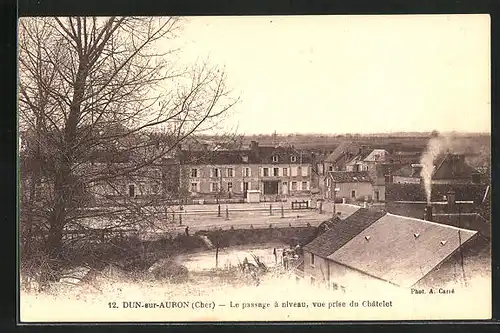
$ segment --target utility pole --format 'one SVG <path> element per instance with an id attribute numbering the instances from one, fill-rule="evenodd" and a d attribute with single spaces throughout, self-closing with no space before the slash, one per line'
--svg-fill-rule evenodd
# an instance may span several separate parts
<path id="1" fill-rule="evenodd" d="M 464 258 L 462 246 L 461 234 L 461 230 L 460 229 L 458 230 L 459 248 L 461 260 L 461 265 L 464 282 L 465 286 L 467 286 L 467 282 L 466 277 L 464 266 Z M 458 228 L 462 227 L 460 226 L 461 212 L 461 208 L 460 204 L 457 205 L 458 211 Z"/>

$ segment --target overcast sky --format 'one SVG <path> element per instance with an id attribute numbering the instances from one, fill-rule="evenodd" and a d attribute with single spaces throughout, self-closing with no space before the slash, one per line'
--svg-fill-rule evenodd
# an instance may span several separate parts
<path id="1" fill-rule="evenodd" d="M 322 133 L 367 133 L 397 131 L 449 131 L 490 132 L 490 21 L 487 15 L 442 16 L 351 16 L 253 17 L 188 17 L 179 38 L 182 45 L 182 56 L 185 60 L 208 57 L 211 63 L 226 67 L 229 85 L 242 99 L 224 126 L 229 129 L 238 126 L 239 131 L 246 134 L 279 132 Z"/>

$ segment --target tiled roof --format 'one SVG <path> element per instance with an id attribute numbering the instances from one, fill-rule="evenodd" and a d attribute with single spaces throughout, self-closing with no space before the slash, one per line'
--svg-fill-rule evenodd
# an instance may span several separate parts
<path id="1" fill-rule="evenodd" d="M 406 177 L 419 178 L 420 178 L 420 172 L 415 173 L 414 170 L 414 168 L 410 165 L 406 165 L 404 166 L 393 173 L 394 176 Z"/>
<path id="2" fill-rule="evenodd" d="M 275 164 L 273 163 L 280 164 L 307 164 L 311 163 L 311 154 L 309 153 L 297 151 L 296 149 L 289 147 L 268 147 L 264 146 L 253 149 L 229 150 L 212 151 L 208 150 L 188 151 L 182 151 L 181 155 L 182 163 L 185 164 Z M 246 156 L 248 160 L 244 160 Z"/>
<path id="3" fill-rule="evenodd" d="M 456 251 L 459 247 L 472 238 L 477 232 L 412 218 L 389 214 L 386 214 L 359 233 L 348 242 L 327 258 L 398 286 L 409 287 L 414 285 L 437 266 Z"/>
<path id="4" fill-rule="evenodd" d="M 386 213 L 361 208 L 345 219 L 337 222 L 329 227 L 331 228 L 304 246 L 304 250 L 313 253 L 318 256 L 325 258 L 343 246 L 358 234 L 385 214 Z"/>
<path id="5" fill-rule="evenodd" d="M 483 236 L 490 237 L 491 233 L 490 228 L 490 222 L 477 213 L 453 213 L 451 214 L 433 214 L 433 221 L 439 223 L 472 230 L 480 232 Z"/>
<path id="6" fill-rule="evenodd" d="M 325 162 L 334 163 L 340 158 L 344 155 L 345 152 L 349 151 L 354 154 L 358 153 L 361 146 L 362 145 L 352 142 L 345 141 L 341 143 L 336 147 L 336 148 L 325 160 Z"/>
<path id="7" fill-rule="evenodd" d="M 465 162 L 465 156 L 462 156 L 454 154 L 445 154 L 438 156 L 435 162 L 435 167 L 432 178 L 435 179 L 442 179 L 465 178 L 471 178 L 473 173 L 477 173 L 477 171 L 472 167 Z"/>
<path id="8" fill-rule="evenodd" d="M 242 164 L 256 164 L 259 160 L 257 155 L 253 152 L 249 150 L 227 150 L 225 151 L 183 151 L 180 155 L 180 159 L 182 164 Z M 248 158 L 247 162 L 245 162 L 244 156 Z"/>
<path id="9" fill-rule="evenodd" d="M 306 152 L 302 152 L 290 147 L 273 147 L 263 146 L 258 148 L 258 155 L 259 163 L 268 164 L 276 163 L 279 164 L 300 164 L 298 163 L 306 164 L 311 163 L 311 154 Z M 277 157 L 277 162 L 272 158 Z M 296 158 L 292 161 L 292 157 Z"/>
<path id="10" fill-rule="evenodd" d="M 455 192 L 456 200 L 462 200 L 473 201 L 476 203 L 482 202 L 487 186 L 488 185 L 476 184 L 432 184 L 431 201 L 442 201 L 444 196 L 451 190 Z M 397 184 L 386 184 L 386 201 L 426 201 L 426 194 L 423 186 L 419 184 Z"/>
<path id="11" fill-rule="evenodd" d="M 372 182 L 372 179 L 370 177 L 368 172 L 364 171 L 332 171 L 328 173 L 328 176 L 332 178 L 334 183 L 349 183 L 368 182 Z"/>
<path id="12" fill-rule="evenodd" d="M 348 165 L 356 164 L 356 163 L 364 160 L 370 153 L 370 151 L 365 151 L 360 153 L 346 163 Z"/>
<path id="13" fill-rule="evenodd" d="M 386 150 L 382 149 L 375 149 L 369 153 L 364 159 L 364 161 L 368 162 L 385 161 L 388 159 L 389 155 L 389 154 Z"/>

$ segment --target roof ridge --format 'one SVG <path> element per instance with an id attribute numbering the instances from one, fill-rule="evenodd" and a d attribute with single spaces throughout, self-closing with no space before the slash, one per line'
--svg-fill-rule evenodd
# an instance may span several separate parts
<path id="1" fill-rule="evenodd" d="M 425 220 L 411 217 L 400 215 L 394 214 L 387 212 L 387 215 L 398 217 L 409 220 L 417 221 L 435 225 L 440 226 L 444 228 L 448 228 L 460 231 L 468 231 L 473 233 L 474 234 L 478 232 L 473 230 L 463 228 L 459 228 L 454 226 L 449 225 L 435 222 Z"/>

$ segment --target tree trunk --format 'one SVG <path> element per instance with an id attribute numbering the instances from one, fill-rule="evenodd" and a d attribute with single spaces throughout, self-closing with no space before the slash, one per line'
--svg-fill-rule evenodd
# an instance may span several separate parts
<path id="1" fill-rule="evenodd" d="M 216 250 L 216 268 L 218 268 L 218 256 L 219 250 L 219 246 L 217 243 Z"/>
<path id="2" fill-rule="evenodd" d="M 49 266 L 51 269 L 53 278 L 57 278 L 59 274 L 63 257 L 63 230 L 66 222 L 68 205 L 72 202 L 74 185 L 72 174 L 72 167 L 75 154 L 75 145 L 77 128 L 81 107 L 81 103 L 83 99 L 86 76 L 85 66 L 81 63 L 80 64 L 76 80 L 74 86 L 74 96 L 70 108 L 70 112 L 66 122 L 64 137 L 64 154 L 60 155 L 59 166 L 59 171 L 56 177 L 54 185 L 54 207 L 49 222 L 50 227 L 46 245 L 46 250 L 49 257 Z"/>

